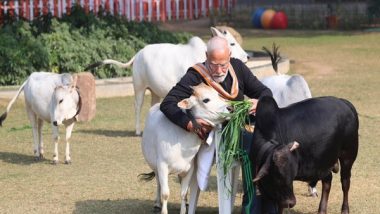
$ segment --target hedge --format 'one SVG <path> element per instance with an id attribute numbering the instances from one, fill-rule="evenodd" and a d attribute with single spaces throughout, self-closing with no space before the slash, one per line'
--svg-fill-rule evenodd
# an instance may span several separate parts
<path id="1" fill-rule="evenodd" d="M 100 11 L 96 17 L 94 13 L 87 14 L 79 7 L 75 7 L 70 16 L 66 16 L 60 19 L 52 17 L 51 14 L 39 17 L 31 23 L 25 20 L 6 20 L 0 30 L 0 85 L 8 85 L 21 84 L 32 72 L 39 71 L 50 71 L 56 73 L 61 73 L 68 72 L 72 73 L 81 72 L 87 65 L 103 59 L 109 58 L 121 61 L 127 61 L 135 55 L 138 50 L 142 49 L 145 45 L 155 43 L 186 43 L 191 36 L 189 33 L 172 33 L 160 30 L 158 27 L 151 23 L 145 22 L 129 22 L 117 16 L 111 16 L 110 14 L 102 15 L 104 11 Z M 112 66 L 104 66 L 95 70 L 94 75 L 98 78 L 108 78 L 125 76 L 129 76 L 131 73 L 130 69 L 122 69 Z"/>

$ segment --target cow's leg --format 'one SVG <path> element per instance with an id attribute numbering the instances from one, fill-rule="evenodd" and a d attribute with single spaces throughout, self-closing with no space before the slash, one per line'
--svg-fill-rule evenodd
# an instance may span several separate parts
<path id="1" fill-rule="evenodd" d="M 135 121 L 136 135 L 139 136 L 141 135 L 140 119 L 141 111 L 144 100 L 145 89 L 136 89 L 135 87 Z"/>
<path id="2" fill-rule="evenodd" d="M 59 137 L 59 133 L 58 126 L 56 126 L 52 125 L 52 134 L 54 145 L 53 162 L 53 164 L 58 164 L 59 159 L 58 154 L 58 147 Z"/>
<path id="3" fill-rule="evenodd" d="M 151 106 L 155 105 L 155 104 L 160 102 L 160 97 L 151 90 L 150 89 L 151 95 Z"/>
<path id="4" fill-rule="evenodd" d="M 161 211 L 161 190 L 160 185 L 159 176 L 157 172 L 155 172 L 156 176 L 156 183 L 157 187 L 156 198 L 154 205 L 154 211 L 156 212 Z"/>
<path id="5" fill-rule="evenodd" d="M 39 153 L 39 158 L 42 160 L 44 157 L 44 153 L 43 146 L 44 148 L 43 139 L 42 132 L 43 122 L 44 122 L 43 120 L 38 118 L 37 124 L 38 126 L 38 135 L 39 145 L 38 149 Z"/>
<path id="6" fill-rule="evenodd" d="M 187 194 L 190 184 L 191 179 L 194 172 L 194 163 L 193 163 L 188 172 L 181 180 L 181 206 L 180 213 L 182 214 L 186 214 L 186 208 L 187 198 Z"/>
<path id="7" fill-rule="evenodd" d="M 326 177 L 322 179 L 322 193 L 321 200 L 319 206 L 318 213 L 321 214 L 326 214 L 327 212 L 327 206 L 330 190 L 331 189 L 332 173 L 330 172 Z"/>
<path id="8" fill-rule="evenodd" d="M 31 123 L 32 128 L 33 140 L 33 148 L 34 152 L 35 160 L 39 160 L 40 158 L 39 141 L 38 124 L 38 120 L 37 116 L 31 109 L 28 105 L 26 105 L 26 109 L 28 117 Z"/>
<path id="9" fill-rule="evenodd" d="M 341 211 L 342 214 L 348 214 L 349 212 L 348 194 L 350 187 L 350 181 L 352 165 L 353 165 L 355 158 L 349 158 L 345 159 L 340 159 L 341 171 L 341 180 L 343 195 L 343 201 Z"/>
<path id="10" fill-rule="evenodd" d="M 318 197 L 318 195 L 316 187 L 318 180 L 316 181 L 312 181 L 308 183 L 308 188 L 309 196 L 316 197 Z"/>
<path id="11" fill-rule="evenodd" d="M 73 128 L 75 123 L 72 123 L 66 126 L 66 135 L 65 139 L 66 143 L 65 158 L 65 164 L 69 164 L 71 163 L 70 150 L 70 145 L 69 140 L 71 136 Z"/>
<path id="12" fill-rule="evenodd" d="M 159 179 L 159 183 L 161 190 L 161 201 L 162 205 L 161 214 L 167 214 L 168 212 L 167 208 L 167 204 L 170 193 L 170 192 L 168 184 L 168 179 L 169 171 L 168 166 L 164 163 L 159 163 L 157 169 Z"/>

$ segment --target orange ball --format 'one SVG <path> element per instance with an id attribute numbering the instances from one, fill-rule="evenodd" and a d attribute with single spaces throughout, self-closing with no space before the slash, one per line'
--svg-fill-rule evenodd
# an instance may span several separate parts
<path id="1" fill-rule="evenodd" d="M 261 17 L 261 23 L 263 28 L 265 29 L 269 29 L 271 27 L 271 23 L 273 18 L 276 13 L 273 9 L 268 9 L 264 11 Z"/>

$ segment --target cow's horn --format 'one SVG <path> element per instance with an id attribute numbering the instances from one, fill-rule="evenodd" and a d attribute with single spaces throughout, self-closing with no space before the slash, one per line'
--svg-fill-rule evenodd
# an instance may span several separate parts
<path id="1" fill-rule="evenodd" d="M 298 148 L 299 147 L 299 143 L 296 141 L 294 141 L 290 149 L 291 152 Z"/>
<path id="2" fill-rule="evenodd" d="M 270 165 L 271 156 L 268 156 L 266 159 L 265 163 L 262 166 L 259 170 L 257 174 L 256 173 L 256 177 L 253 180 L 254 183 L 258 181 L 263 177 L 268 174 L 268 172 Z"/>

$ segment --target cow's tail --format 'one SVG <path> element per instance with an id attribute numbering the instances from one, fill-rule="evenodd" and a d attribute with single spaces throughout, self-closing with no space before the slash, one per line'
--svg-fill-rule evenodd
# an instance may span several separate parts
<path id="1" fill-rule="evenodd" d="M 272 66 L 276 74 L 279 75 L 278 70 L 278 64 L 279 62 L 282 58 L 279 51 L 279 46 L 278 46 L 274 43 L 273 42 L 272 48 L 272 52 L 267 48 L 266 47 L 262 47 L 262 51 L 263 49 L 270 57 L 271 58 Z"/>
<path id="2" fill-rule="evenodd" d="M 7 115 L 11 108 L 13 104 L 16 100 L 26 84 L 28 80 L 26 80 L 21 86 L 18 91 L 17 93 L 12 99 L 8 105 L 6 110 L 0 117 L 0 126 L 2 126 L 3 121 L 6 119 Z"/>
<path id="3" fill-rule="evenodd" d="M 154 171 L 153 171 L 149 173 L 143 173 L 138 175 L 140 181 L 145 181 L 147 182 L 153 180 L 155 177 L 156 176 Z"/>
<path id="4" fill-rule="evenodd" d="M 113 64 L 121 68 L 126 68 L 130 67 L 133 62 L 135 58 L 135 56 L 133 56 L 127 63 L 123 63 L 112 59 L 106 59 L 102 61 L 97 62 L 87 66 L 84 70 L 86 71 L 91 70 L 102 65 L 111 64 Z"/>

